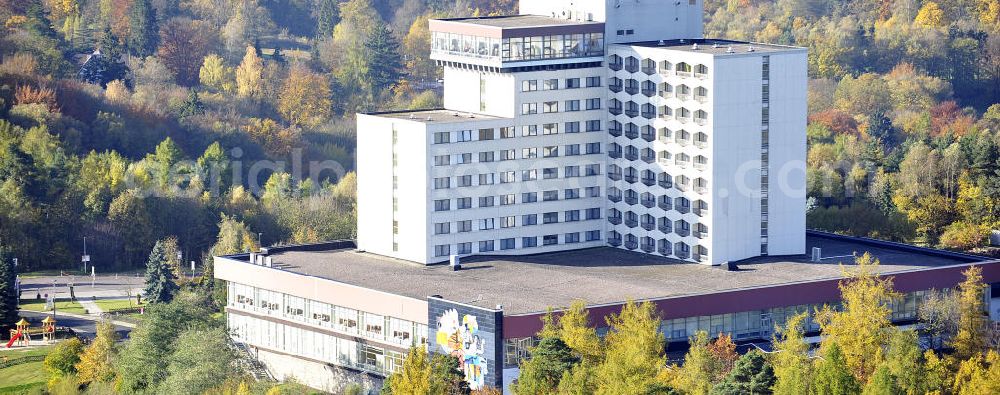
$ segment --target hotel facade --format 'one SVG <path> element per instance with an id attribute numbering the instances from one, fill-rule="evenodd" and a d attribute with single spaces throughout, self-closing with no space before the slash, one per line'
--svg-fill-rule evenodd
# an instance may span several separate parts
<path id="1" fill-rule="evenodd" d="M 444 109 L 358 114 L 358 247 L 367 252 L 424 264 L 447 262 L 452 256 L 493 255 L 514 256 L 606 246 L 713 265 L 765 255 L 789 255 L 805 253 L 805 199 L 806 49 L 701 38 L 701 1 L 524 1 L 519 16 L 430 20 L 432 58 L 444 69 Z"/>

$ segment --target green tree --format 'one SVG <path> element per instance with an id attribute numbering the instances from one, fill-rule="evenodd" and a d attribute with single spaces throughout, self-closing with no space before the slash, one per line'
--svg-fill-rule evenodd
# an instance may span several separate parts
<path id="1" fill-rule="evenodd" d="M 152 303 L 169 303 L 173 298 L 178 289 L 178 287 L 176 283 L 177 279 L 172 269 L 170 261 L 176 258 L 168 256 L 168 245 L 163 239 L 155 244 L 147 262 L 147 267 L 145 277 L 145 288 L 143 294 L 146 299 Z"/>
<path id="2" fill-rule="evenodd" d="M 340 19 L 339 2 L 336 0 L 319 0 L 319 7 L 317 11 L 316 26 L 314 37 L 317 40 L 324 40 L 329 38 L 332 36 L 334 27 L 339 23 Z"/>
<path id="3" fill-rule="evenodd" d="M 594 327 L 591 323 L 585 302 L 581 300 L 574 300 L 568 309 L 556 319 L 551 312 L 543 318 L 543 328 L 539 335 L 541 337 L 558 337 L 581 359 L 593 363 L 599 362 L 603 355 L 603 347 Z M 350 173 L 352 180 L 355 173 Z"/>
<path id="4" fill-rule="evenodd" d="M 0 245 L 0 325 L 10 325 L 17 321 L 18 315 L 18 296 L 15 289 L 17 274 L 17 269 L 14 265 L 13 259 L 10 255 L 6 247 Z"/>
<path id="5" fill-rule="evenodd" d="M 773 369 L 766 359 L 763 353 L 754 349 L 739 358 L 725 379 L 714 387 L 711 391 L 712 395 L 769 394 L 776 380 Z"/>
<path id="6" fill-rule="evenodd" d="M 644 392 L 659 384 L 656 380 L 666 364 L 663 335 L 659 331 L 660 320 L 652 303 L 646 302 L 638 304 L 630 300 L 622 309 L 620 313 L 608 318 L 607 322 L 610 328 L 605 341 L 605 359 L 595 370 L 596 394 L 635 394 Z"/>
<path id="7" fill-rule="evenodd" d="M 45 358 L 43 364 L 53 378 L 68 375 L 75 374 L 77 371 L 76 365 L 81 361 L 81 355 L 84 350 L 84 345 L 78 338 L 75 337 L 59 342 L 49 353 Z"/>
<path id="8" fill-rule="evenodd" d="M 564 372 L 562 377 L 560 378 L 557 393 L 563 395 L 587 395 L 596 393 L 596 384 L 595 380 L 596 364 L 584 360 L 574 366 L 568 371 Z"/>
<path id="9" fill-rule="evenodd" d="M 715 385 L 716 369 L 721 367 L 709 349 L 710 340 L 706 331 L 698 331 L 693 337 L 689 338 L 690 347 L 684 359 L 684 363 L 675 376 L 674 385 L 679 389 L 688 394 L 707 395 Z"/>
<path id="10" fill-rule="evenodd" d="M 544 395 L 554 393 L 559 385 L 559 381 L 579 360 L 563 340 L 555 337 L 546 337 L 541 340 L 537 346 L 531 349 L 531 358 L 522 362 L 518 382 L 511 387 L 514 392 L 520 395 Z"/>
<path id="11" fill-rule="evenodd" d="M 139 190 L 129 190 L 121 193 L 110 203 L 108 211 L 108 220 L 117 231 L 124 236 L 124 264 L 130 268 L 134 262 L 139 260 L 144 251 L 148 251 L 152 240 L 152 230 L 153 224 L 144 201 L 139 196 Z"/>
<path id="12" fill-rule="evenodd" d="M 376 23 L 365 44 L 368 60 L 365 82 L 370 94 L 374 96 L 397 83 L 402 75 L 402 65 L 400 61 L 399 43 L 385 23 Z"/>
<path id="13" fill-rule="evenodd" d="M 237 355 L 230 343 L 229 336 L 225 328 L 220 326 L 206 329 L 195 328 L 186 330 L 179 335 L 174 346 L 174 352 L 167 357 L 168 363 L 165 380 L 157 387 L 157 392 L 167 394 L 186 394 L 203 393 L 229 378 L 238 374 L 235 363 Z"/>
<path id="14" fill-rule="evenodd" d="M 118 335 L 110 321 L 102 321 L 97 324 L 96 338 L 85 348 L 80 356 L 80 361 L 76 364 L 77 376 L 81 384 L 100 383 L 109 383 L 115 380 L 116 374 L 114 366 L 117 359 L 117 350 L 116 343 L 118 339 Z"/>
<path id="15" fill-rule="evenodd" d="M 466 381 L 464 375 L 460 369 L 460 364 L 457 358 L 449 355 L 435 354 L 431 359 L 430 388 L 430 394 L 454 394 L 456 395 L 469 394 L 470 390 Z"/>
<path id="16" fill-rule="evenodd" d="M 892 374 L 887 366 L 883 365 L 883 366 L 878 367 L 863 389 L 862 395 L 893 395 L 901 393 L 901 391 L 896 382 L 895 378 Z"/>
<path id="17" fill-rule="evenodd" d="M 232 217 L 223 214 L 219 226 L 219 232 L 216 243 L 211 250 L 213 255 L 224 255 L 247 252 L 257 249 L 257 239 L 256 235 L 252 234 L 244 223 L 239 221 Z"/>
<path id="18" fill-rule="evenodd" d="M 963 282 L 959 284 L 959 316 L 958 331 L 951 344 L 955 350 L 954 357 L 958 360 L 965 360 L 977 355 L 981 355 L 986 347 L 986 321 L 984 301 L 985 284 L 983 282 L 982 269 L 976 265 L 963 272 L 965 278 Z"/>
<path id="19" fill-rule="evenodd" d="M 817 365 L 814 386 L 815 395 L 854 395 L 859 393 L 861 389 L 857 381 L 853 375 L 845 357 L 837 343 L 833 343 L 829 346 L 827 346 L 823 354 L 822 358 Z"/>
<path id="20" fill-rule="evenodd" d="M 808 313 L 801 313 L 788 319 L 784 328 L 779 328 L 778 333 L 772 341 L 776 352 L 770 357 L 776 379 L 773 389 L 775 395 L 793 395 L 810 393 L 812 388 L 812 365 L 809 359 L 809 346 L 805 341 L 803 333 L 803 323 Z"/>
<path id="21" fill-rule="evenodd" d="M 895 387 L 907 394 L 921 394 L 933 390 L 926 386 L 926 379 L 931 373 L 927 371 L 923 354 L 918 341 L 918 334 L 912 330 L 893 330 L 888 346 L 884 365 L 891 377 Z M 885 378 L 876 379 L 874 376 L 869 382 L 880 380 L 885 381 Z M 879 374 L 877 370 L 876 376 Z"/>
<path id="22" fill-rule="evenodd" d="M 126 39 L 126 44 L 130 53 L 136 56 L 143 57 L 150 56 L 155 52 L 158 45 L 159 30 L 157 26 L 156 10 L 151 5 L 149 0 L 133 0 L 130 5 L 129 14 L 129 33 Z"/>

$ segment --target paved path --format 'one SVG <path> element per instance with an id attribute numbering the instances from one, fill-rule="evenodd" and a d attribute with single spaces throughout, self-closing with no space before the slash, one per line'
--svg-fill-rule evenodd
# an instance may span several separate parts
<path id="1" fill-rule="evenodd" d="M 86 338 L 93 338 L 96 333 L 96 324 L 102 318 L 88 315 L 70 314 L 61 312 L 57 312 L 55 317 L 58 326 L 71 328 L 80 336 Z M 39 327 L 44 318 L 52 314 L 48 313 L 24 310 L 20 310 L 19 315 L 25 318 L 31 323 L 31 327 Z M 117 320 L 112 320 L 111 322 L 121 338 L 127 338 L 131 330 L 135 328 L 135 324 Z"/>
<path id="2" fill-rule="evenodd" d="M 90 300 L 79 300 L 80 305 L 88 312 L 88 315 L 95 316 L 99 316 L 104 312 L 94 301 Z"/>

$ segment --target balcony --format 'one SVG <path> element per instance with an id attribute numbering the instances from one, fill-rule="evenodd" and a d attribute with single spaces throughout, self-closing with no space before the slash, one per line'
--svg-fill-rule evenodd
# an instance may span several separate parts
<path id="1" fill-rule="evenodd" d="M 708 188 L 703 186 L 695 186 L 693 189 L 696 193 L 701 194 L 705 194 L 708 192 Z"/>
<path id="2" fill-rule="evenodd" d="M 695 238 L 700 239 L 707 237 L 707 232 L 695 231 L 691 233 Z"/>
<path id="3" fill-rule="evenodd" d="M 676 253 L 676 256 L 680 259 L 688 259 L 690 256 L 690 252 L 688 251 L 682 251 L 678 250 Z"/>
<path id="4" fill-rule="evenodd" d="M 634 118 L 639 116 L 639 111 L 634 109 L 629 109 L 631 110 L 626 110 L 624 111 L 625 115 L 631 118 Z"/>
<path id="5" fill-rule="evenodd" d="M 651 75 L 656 74 L 656 67 L 654 66 L 644 66 L 640 69 L 644 74 Z"/>
<path id="6" fill-rule="evenodd" d="M 658 183 L 659 186 L 663 188 L 671 188 L 673 183 L 672 182 L 671 180 L 659 180 Z"/>
<path id="7" fill-rule="evenodd" d="M 660 90 L 658 93 L 659 96 L 663 98 L 669 98 L 673 97 L 673 92 L 671 91 Z"/>
<path id="8" fill-rule="evenodd" d="M 659 74 L 665 76 L 669 76 L 674 75 L 674 71 L 670 68 L 665 68 L 661 67 L 658 71 Z"/>
<path id="9" fill-rule="evenodd" d="M 610 128 L 608 133 L 614 137 L 621 137 L 622 135 L 622 130 L 619 126 L 618 128 Z"/>
<path id="10" fill-rule="evenodd" d="M 641 135 L 642 139 L 648 142 L 652 142 L 656 140 L 655 132 L 643 132 Z"/>
<path id="11" fill-rule="evenodd" d="M 641 116 L 646 119 L 651 119 L 655 118 L 655 114 L 656 115 L 654 111 L 643 111 L 642 113 L 641 111 Z"/>
<path id="12" fill-rule="evenodd" d="M 672 210 L 673 206 L 671 202 L 662 200 L 661 199 L 658 203 L 658 207 L 663 210 Z"/>
<path id="13" fill-rule="evenodd" d="M 615 150 L 617 151 L 609 151 L 609 157 L 616 159 L 620 159 L 622 156 L 622 152 L 619 150 Z"/>
<path id="14" fill-rule="evenodd" d="M 677 98 L 682 100 L 686 100 L 690 99 L 691 95 L 688 93 L 679 93 L 675 95 Z"/>
<path id="15" fill-rule="evenodd" d="M 693 211 L 694 214 L 700 217 L 703 217 L 708 215 L 709 214 L 709 210 L 708 209 L 700 208 L 695 208 Z"/>
<path id="16" fill-rule="evenodd" d="M 624 221 L 625 226 L 629 227 L 630 228 L 634 228 L 638 226 L 638 220 L 628 220 Z"/>
<path id="17" fill-rule="evenodd" d="M 631 95 L 635 95 L 639 93 L 640 91 L 639 87 L 636 85 L 627 85 L 624 90 L 627 94 Z"/>
<path id="18" fill-rule="evenodd" d="M 641 205 L 648 208 L 653 208 L 656 204 L 655 199 L 642 199 L 641 201 Z"/>
<path id="19" fill-rule="evenodd" d="M 655 223 L 653 222 L 643 222 L 641 225 L 642 228 L 648 231 L 651 231 L 655 229 L 656 227 Z"/>
<path id="20" fill-rule="evenodd" d="M 609 87 L 610 90 L 615 93 L 619 93 L 622 92 L 623 88 L 623 85 L 621 84 L 610 84 Z"/>
<path id="21" fill-rule="evenodd" d="M 697 170 L 702 171 L 706 170 L 707 166 L 707 164 L 701 163 L 697 163 L 697 162 L 693 164 L 693 168 Z"/>
<path id="22" fill-rule="evenodd" d="M 688 146 L 686 145 L 690 144 L 690 140 L 679 136 L 677 137 L 675 137 L 674 142 L 682 146 Z"/>
<path id="23" fill-rule="evenodd" d="M 642 89 L 641 92 L 644 96 L 648 97 L 652 97 L 656 95 L 657 93 L 655 89 Z"/>
<path id="24" fill-rule="evenodd" d="M 644 252 L 649 253 L 653 253 L 651 252 L 655 251 L 655 245 L 651 244 L 643 244 L 641 248 Z"/>
<path id="25" fill-rule="evenodd" d="M 626 159 L 630 161 L 634 161 L 638 160 L 638 154 L 635 152 L 629 152 L 631 153 L 627 153 L 624 155 Z"/>
<path id="26" fill-rule="evenodd" d="M 690 77 L 694 74 L 690 71 L 676 71 L 675 74 L 680 77 Z"/>
<path id="27" fill-rule="evenodd" d="M 703 126 L 707 124 L 707 118 L 694 118 L 694 120 L 695 124 Z"/>
<path id="28" fill-rule="evenodd" d="M 638 181 L 638 177 L 634 175 L 629 175 L 631 176 L 625 176 L 624 179 L 627 182 L 633 184 L 637 182 Z"/>
<path id="29" fill-rule="evenodd" d="M 622 223 L 622 218 L 620 217 L 610 217 L 608 220 L 610 221 L 608 222 L 614 225 L 621 225 Z"/>
<path id="30" fill-rule="evenodd" d="M 621 237 L 616 237 L 614 238 L 609 238 L 608 240 L 608 244 L 614 247 L 618 247 L 622 246 L 622 241 Z"/>
<path id="31" fill-rule="evenodd" d="M 645 155 L 641 156 L 641 158 L 642 161 L 650 164 L 654 163 L 656 160 L 655 155 Z M 648 185 L 652 185 L 654 184 L 650 184 Z"/>
<path id="32" fill-rule="evenodd" d="M 660 246 L 657 251 L 659 254 L 664 255 L 671 255 L 671 253 L 670 249 L 665 246 Z"/>
<path id="33" fill-rule="evenodd" d="M 638 197 L 634 196 L 626 196 L 624 199 L 625 203 L 629 205 L 636 205 L 638 202 Z"/>
<path id="34" fill-rule="evenodd" d="M 613 107 L 609 108 L 609 113 L 613 115 L 620 115 L 623 113 L 623 109 L 620 107 Z"/>
<path id="35" fill-rule="evenodd" d="M 630 73 L 635 73 L 639 71 L 640 67 L 638 63 L 638 61 L 632 62 L 627 62 L 629 61 L 625 62 L 625 70 Z"/>
<path id="36" fill-rule="evenodd" d="M 633 240 L 629 241 L 628 240 L 625 244 L 625 247 L 628 249 L 633 250 L 638 248 L 638 242 Z"/>
<path id="37" fill-rule="evenodd" d="M 691 119 L 690 117 L 682 116 L 678 116 L 677 115 L 676 120 L 682 123 L 686 123 L 690 121 Z"/>
<path id="38" fill-rule="evenodd" d="M 672 227 L 668 225 L 664 224 L 660 224 L 657 229 L 661 232 L 665 234 L 668 234 L 672 232 Z"/>
<path id="39" fill-rule="evenodd" d="M 684 237 L 690 236 L 691 232 L 690 229 L 676 228 L 675 231 L 679 236 Z"/>
<path id="40" fill-rule="evenodd" d="M 652 186 L 656 184 L 656 180 L 653 178 L 643 178 L 641 182 L 645 185 L 650 186 Z M 647 207 L 652 207 L 652 202 L 651 205 Z"/>
<path id="41" fill-rule="evenodd" d="M 674 160 L 674 165 L 681 168 L 685 168 L 688 166 L 688 162 L 684 161 L 679 158 L 678 158 Z"/>
<path id="42" fill-rule="evenodd" d="M 622 201 L 622 195 L 618 194 L 609 194 L 608 196 L 608 200 L 612 202 L 617 203 Z"/>
<path id="43" fill-rule="evenodd" d="M 707 148 L 707 143 L 708 142 L 704 141 L 695 140 L 693 144 L 695 147 L 700 148 L 702 149 Z"/>
<path id="44" fill-rule="evenodd" d="M 686 214 L 690 212 L 691 210 L 690 206 L 675 205 L 675 210 L 678 212 L 682 214 Z"/>
<path id="45" fill-rule="evenodd" d="M 615 71 L 619 71 L 623 69 L 623 64 L 620 60 L 616 62 L 609 62 L 608 66 L 611 70 Z"/>
<path id="46" fill-rule="evenodd" d="M 703 95 L 695 95 L 694 98 L 697 101 L 703 103 L 707 101 L 707 96 Z"/>
<path id="47" fill-rule="evenodd" d="M 622 180 L 622 174 L 619 172 L 611 172 L 613 173 L 608 173 L 609 180 L 610 179 L 614 181 L 618 181 Z"/>
<path id="48" fill-rule="evenodd" d="M 700 79 L 704 79 L 708 77 L 708 75 L 707 73 L 703 73 L 695 72 L 694 75 L 695 77 Z"/>

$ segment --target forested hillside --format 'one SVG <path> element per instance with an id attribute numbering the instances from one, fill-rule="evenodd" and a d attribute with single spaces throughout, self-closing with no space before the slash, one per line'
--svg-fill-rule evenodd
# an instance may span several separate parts
<path id="1" fill-rule="evenodd" d="M 200 260 L 206 253 L 243 251 L 257 244 L 294 243 L 349 237 L 354 233 L 354 111 L 438 107 L 438 70 L 428 58 L 427 18 L 515 13 L 515 0 L 0 0 L 0 244 L 29 269 L 77 267 L 86 236 L 88 252 L 101 271 L 139 267 L 157 240 L 175 236 L 186 260 Z M 810 116 L 809 135 L 810 227 L 964 249 L 984 246 L 988 229 L 1000 228 L 1000 4 L 990 0 L 919 1 L 915 0 L 706 0 L 706 36 L 810 46 Z"/>

